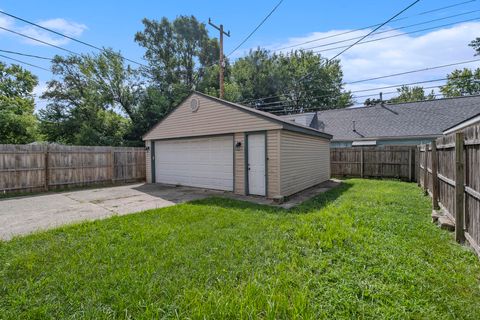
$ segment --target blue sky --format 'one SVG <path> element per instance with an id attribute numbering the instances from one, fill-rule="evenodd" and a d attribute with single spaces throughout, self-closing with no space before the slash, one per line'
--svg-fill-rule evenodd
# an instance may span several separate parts
<path id="1" fill-rule="evenodd" d="M 143 51 L 133 40 L 135 32 L 142 30 L 141 18 L 159 19 L 164 16 L 173 19 L 179 15 L 194 15 L 201 21 L 207 22 L 210 16 L 216 24 L 223 23 L 232 36 L 225 41 L 225 53 L 230 52 L 259 22 L 276 4 L 279 0 L 259 1 L 142 1 L 31 1 L 5 0 L 0 3 L 0 9 L 19 16 L 45 25 L 95 45 L 111 47 L 122 52 L 127 57 L 141 62 Z M 388 25 L 385 30 L 446 17 L 457 14 L 463 15 L 423 25 L 390 32 L 381 36 L 400 34 L 395 38 L 359 46 L 341 56 L 346 82 L 372 76 L 376 76 L 465 60 L 473 58 L 473 50 L 467 47 L 468 41 L 480 35 L 480 24 L 478 20 L 409 35 L 401 33 L 480 17 L 480 2 L 475 1 L 445 10 L 419 15 L 422 12 L 467 1 L 463 0 L 423 0 L 402 16 L 408 18 Z M 232 58 L 237 58 L 252 48 L 259 46 L 276 49 L 344 31 L 382 22 L 412 2 L 414 0 L 383 1 L 379 0 L 363 1 L 303 1 L 285 0 L 270 18 Z M 5 32 L 0 32 L 0 49 L 17 51 L 49 57 L 63 52 L 53 48 L 36 44 Z M 31 28 L 20 22 L 0 16 L 0 26 L 27 33 L 77 52 L 90 52 L 89 48 Z M 348 86 L 350 90 L 355 90 L 444 77 L 450 69 L 446 69 Z M 36 92 L 40 93 L 51 76 L 48 72 L 27 67 L 40 77 L 40 84 Z M 366 30 L 314 43 L 318 45 L 363 35 Z M 48 61 L 10 55 L 16 58 L 49 68 Z M 333 50 L 323 53 L 330 57 L 340 50 Z M 212 36 L 217 35 L 216 30 L 209 28 Z M 464 66 L 477 67 L 478 62 Z"/>

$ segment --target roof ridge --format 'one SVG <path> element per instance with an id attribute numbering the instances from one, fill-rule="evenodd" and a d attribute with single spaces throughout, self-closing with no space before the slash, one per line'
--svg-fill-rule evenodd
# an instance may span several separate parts
<path id="1" fill-rule="evenodd" d="M 384 106 L 395 106 L 412 104 L 417 103 L 423 103 L 439 101 L 450 100 L 454 100 L 458 99 L 459 100 L 465 98 L 475 98 L 479 97 L 480 99 L 480 94 L 476 94 L 478 95 L 459 96 L 455 97 L 447 97 L 435 99 L 427 100 L 421 100 L 405 102 L 397 103 L 385 103 Z M 322 113 L 326 112 L 341 111 L 362 110 L 369 108 L 382 107 L 378 104 L 374 104 L 376 105 L 367 106 L 353 107 L 349 107 L 332 109 L 320 110 L 316 112 Z M 299 115 L 297 114 L 292 114 L 292 116 L 295 115 Z"/>

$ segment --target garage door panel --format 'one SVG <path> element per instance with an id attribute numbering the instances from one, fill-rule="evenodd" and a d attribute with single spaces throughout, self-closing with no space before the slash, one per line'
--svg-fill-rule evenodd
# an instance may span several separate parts
<path id="1" fill-rule="evenodd" d="M 199 187 L 233 191 L 233 141 L 231 136 L 220 136 L 222 137 L 200 138 L 165 141 L 157 141 L 155 145 L 155 153 L 156 181 L 160 183 L 176 184 Z"/>

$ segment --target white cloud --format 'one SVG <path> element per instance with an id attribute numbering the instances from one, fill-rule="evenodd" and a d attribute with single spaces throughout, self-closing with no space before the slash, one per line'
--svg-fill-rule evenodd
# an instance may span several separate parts
<path id="1" fill-rule="evenodd" d="M 7 28 L 26 35 L 55 45 L 63 45 L 72 41 L 62 36 L 58 36 L 52 33 L 34 26 L 27 25 L 23 26 L 18 26 L 12 18 L 2 16 L 0 19 L 0 26 L 6 28 Z M 87 26 L 73 21 L 69 21 L 61 18 L 55 18 L 53 19 L 38 21 L 37 24 L 53 30 L 71 37 L 80 37 L 87 28 Z M 44 45 L 36 41 L 24 38 L 21 38 L 21 42 L 33 45 Z M 0 30 L 1 33 L 6 34 L 6 31 Z"/>
<path id="2" fill-rule="evenodd" d="M 0 18 L 0 27 L 7 28 L 8 28 L 15 23 L 14 22 L 13 19 L 7 16 L 1 15 Z M 0 34 L 2 32 L 6 32 L 4 30 L 0 30 Z"/>
<path id="3" fill-rule="evenodd" d="M 44 20 L 37 23 L 42 26 L 53 30 L 71 37 L 77 37 L 81 35 L 87 28 L 84 24 L 80 24 L 72 21 L 68 21 L 64 19 L 56 18 L 57 19 Z M 27 26 L 25 27 L 19 28 L 19 32 L 23 33 L 31 37 L 56 45 L 63 45 L 68 43 L 72 41 L 64 37 L 58 36 L 52 33 L 33 26 Z M 24 42 L 35 45 L 43 45 L 38 42 L 33 40 L 25 39 Z"/>
<path id="4" fill-rule="evenodd" d="M 366 44 L 358 44 L 340 56 L 345 82 L 348 82 L 434 66 L 474 59 L 474 50 L 467 45 L 480 34 L 480 22 L 469 22 L 434 31 L 417 36 L 413 34 L 409 35 L 398 31 L 393 31 L 377 36 L 379 38 L 398 34 L 396 37 Z M 355 84 L 347 85 L 347 89 L 354 91 L 385 86 L 443 78 L 455 68 L 472 67 L 480 67 L 480 62 L 416 73 Z M 315 32 L 303 37 L 290 38 L 286 42 L 269 46 L 268 49 L 273 50 L 340 33 L 351 30 L 333 30 L 326 32 Z M 336 37 L 314 42 L 300 46 L 295 48 L 309 48 L 365 35 L 369 30 L 356 31 Z M 349 41 L 321 47 L 311 50 L 322 50 L 335 47 L 349 45 L 356 40 Z M 329 59 L 343 49 L 320 52 Z M 425 87 L 441 84 L 440 82 L 421 84 Z M 357 93 L 363 95 L 377 93 L 377 91 Z M 395 90 L 395 88 L 382 90 L 386 92 Z M 374 36 L 365 40 L 377 38 Z M 281 50 L 287 52 L 292 49 Z M 364 97 L 358 101 L 364 101 Z"/>

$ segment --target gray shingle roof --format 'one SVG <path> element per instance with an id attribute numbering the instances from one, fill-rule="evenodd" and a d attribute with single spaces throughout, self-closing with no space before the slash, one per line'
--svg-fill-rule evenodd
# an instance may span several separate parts
<path id="1" fill-rule="evenodd" d="M 480 113 L 480 96 L 450 98 L 398 104 L 385 104 L 383 107 L 379 105 L 368 107 L 328 110 L 318 112 L 318 121 L 324 123 L 325 127 L 324 131 L 333 135 L 333 140 L 342 141 L 350 141 L 364 138 L 401 137 L 436 136 L 441 135 L 444 130 L 454 125 Z M 296 115 L 287 115 L 282 118 L 292 121 Z M 356 132 L 353 131 L 353 121 L 355 121 Z"/>

